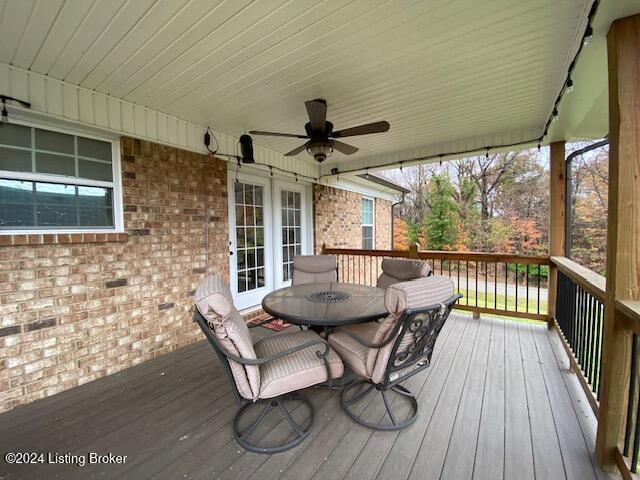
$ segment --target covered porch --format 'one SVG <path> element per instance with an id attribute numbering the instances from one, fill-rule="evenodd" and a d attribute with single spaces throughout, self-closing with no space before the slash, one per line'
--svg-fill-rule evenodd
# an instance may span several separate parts
<path id="1" fill-rule="evenodd" d="M 13 34 L 0 42 L 0 93 L 9 110 L 0 128 L 0 354 L 0 451 L 44 454 L 28 466 L 0 459 L 0 478 L 78 478 L 505 479 L 635 479 L 640 455 L 640 389 L 638 355 L 640 344 L 640 114 L 640 9 L 631 2 L 416 2 L 410 3 L 318 2 L 174 2 L 13 2 L 0 0 L 0 31 Z M 248 320 L 260 313 L 260 302 L 268 292 L 290 285 L 293 257 L 304 253 L 336 256 L 340 281 L 375 285 L 382 258 L 408 258 L 428 262 L 435 273 L 452 279 L 462 298 L 439 337 L 431 366 L 407 382 L 420 403 L 416 422 L 401 432 L 375 432 L 350 421 L 340 408 L 338 389 L 312 388 L 305 391 L 316 409 L 315 426 L 307 439 L 294 449 L 274 456 L 246 452 L 233 441 L 234 396 L 217 358 L 192 321 L 194 295 L 201 280 L 214 272 L 230 282 L 234 302 Z M 392 249 L 392 215 L 403 188 L 374 176 L 378 170 L 549 145 L 549 249 L 545 255 Z M 572 261 L 566 251 L 567 181 L 565 142 L 606 137 L 611 145 L 606 279 Z M 392 127 L 388 137 L 370 135 L 354 141 L 355 155 L 325 157 L 335 139 L 310 158 L 289 139 L 329 140 L 330 122 L 311 132 L 303 103 L 319 96 L 343 134 L 352 126 L 375 120 Z M 250 128 L 294 132 L 286 140 L 255 136 L 255 150 L 237 151 Z M 281 422 L 261 426 L 270 436 L 288 435 Z M 255 339 L 276 334 L 257 326 L 251 330 Z M 371 402 L 365 407 L 382 416 L 383 406 Z M 108 456 L 93 464 L 89 452 Z"/>
<path id="2" fill-rule="evenodd" d="M 465 312 L 452 313 L 437 343 L 431 367 L 413 378 L 405 385 L 417 395 L 420 407 L 418 419 L 412 426 L 399 432 L 376 432 L 352 422 L 340 409 L 338 390 L 313 388 L 306 392 L 316 409 L 316 421 L 310 437 L 299 446 L 283 454 L 263 455 L 245 452 L 232 440 L 231 423 L 235 409 L 232 392 L 220 365 L 204 341 L 127 370 L 0 416 L 1 445 L 2 451 L 66 452 L 84 458 L 91 451 L 127 456 L 125 463 L 74 465 L 3 465 L 4 478 L 46 478 L 225 479 L 443 479 L 598 479 L 611 478 L 597 467 L 594 453 L 596 421 L 556 331 L 546 329 L 547 325 L 483 315 L 478 319 Z M 283 422 L 263 425 L 275 439 L 291 433 Z M 252 329 L 254 337 L 275 334 L 259 326 Z M 366 407 L 383 415 L 383 405 L 375 401 Z"/>

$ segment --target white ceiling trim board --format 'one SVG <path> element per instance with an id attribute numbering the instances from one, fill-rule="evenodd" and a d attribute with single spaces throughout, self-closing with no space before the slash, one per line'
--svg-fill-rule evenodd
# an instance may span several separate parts
<path id="1" fill-rule="evenodd" d="M 207 153 L 203 143 L 203 137 L 206 127 L 192 122 L 60 80 L 0 62 L 0 93 L 30 102 L 32 106 L 31 110 L 23 109 L 12 104 L 8 105 L 10 113 L 20 111 L 22 117 L 30 115 L 43 116 L 56 120 L 94 129 L 151 141 L 199 153 Z M 276 151 L 254 144 L 254 156 L 256 161 L 295 172 L 301 175 L 317 177 L 319 173 L 319 167 L 310 160 L 287 157 Z M 230 135 L 215 131 L 221 153 L 235 154 L 238 138 Z"/>

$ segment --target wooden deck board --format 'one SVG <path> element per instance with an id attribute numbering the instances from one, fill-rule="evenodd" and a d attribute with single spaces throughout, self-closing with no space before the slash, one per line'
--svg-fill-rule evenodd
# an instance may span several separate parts
<path id="1" fill-rule="evenodd" d="M 0 415 L 0 445 L 4 453 L 20 447 L 21 451 L 86 453 L 90 452 L 127 454 L 125 465 L 0 465 L 0 478 L 22 479 L 37 478 L 199 479 L 204 478 L 271 480 L 286 479 L 465 479 L 603 479 L 612 478 L 596 468 L 593 453 L 596 423 L 573 373 L 567 371 L 568 361 L 555 333 L 542 326 L 486 317 L 478 321 L 465 314 L 452 314 L 436 347 L 431 367 L 406 383 L 419 400 L 419 416 L 415 424 L 400 432 L 377 432 L 355 424 L 340 409 L 340 391 L 311 388 L 305 392 L 316 407 L 316 423 L 309 437 L 295 449 L 278 455 L 262 455 L 245 452 L 232 440 L 231 421 L 236 409 L 229 384 L 210 346 L 205 341 L 64 393 Z M 282 421 L 274 420 L 263 428 L 283 437 L 290 434 Z M 373 399 L 359 406 L 371 414 L 384 415 L 381 403 Z M 273 334 L 259 327 L 251 331 L 258 337 Z M 300 408 L 294 415 L 301 420 L 307 414 Z"/>

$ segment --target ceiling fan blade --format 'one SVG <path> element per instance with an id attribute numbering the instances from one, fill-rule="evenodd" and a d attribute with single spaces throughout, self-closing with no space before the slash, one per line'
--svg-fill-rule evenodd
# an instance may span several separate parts
<path id="1" fill-rule="evenodd" d="M 310 142 L 306 142 L 306 143 L 296 148 L 285 154 L 285 156 L 294 156 L 300 153 L 306 149 Z"/>
<path id="2" fill-rule="evenodd" d="M 312 130 L 324 132 L 325 128 L 326 117 L 327 111 L 327 105 L 325 100 L 321 99 L 317 99 L 310 101 L 306 101 L 305 104 L 311 124 Z"/>
<path id="3" fill-rule="evenodd" d="M 355 147 L 339 141 L 335 140 L 331 140 L 332 147 L 336 150 L 344 154 L 349 155 L 356 153 L 359 149 Z"/>
<path id="4" fill-rule="evenodd" d="M 387 132 L 390 128 L 390 124 L 385 121 L 381 121 L 368 124 L 358 126 L 336 131 L 333 132 L 331 136 L 335 138 L 341 138 L 345 137 L 377 133 Z"/>
<path id="5" fill-rule="evenodd" d="M 282 133 L 275 132 L 259 131 L 250 131 L 247 133 L 254 135 L 276 136 L 283 137 L 297 138 L 304 139 L 308 138 L 307 136 L 303 135 L 294 134 Z"/>

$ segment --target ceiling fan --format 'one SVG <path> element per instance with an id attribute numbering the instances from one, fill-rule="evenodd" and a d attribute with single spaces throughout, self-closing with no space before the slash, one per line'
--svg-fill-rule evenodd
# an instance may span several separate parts
<path id="1" fill-rule="evenodd" d="M 250 131 L 249 133 L 255 135 L 261 135 L 309 139 L 306 143 L 288 152 L 284 156 L 294 156 L 305 150 L 318 162 L 322 162 L 335 150 L 347 155 L 357 152 L 358 148 L 334 139 L 369 134 L 387 132 L 391 125 L 385 121 L 376 122 L 336 131 L 333 131 L 333 123 L 326 121 L 327 105 L 325 99 L 315 99 L 304 103 L 309 117 L 309 122 L 305 124 L 306 135 L 291 134 L 261 131 Z"/>

